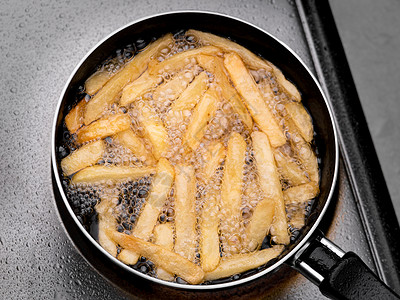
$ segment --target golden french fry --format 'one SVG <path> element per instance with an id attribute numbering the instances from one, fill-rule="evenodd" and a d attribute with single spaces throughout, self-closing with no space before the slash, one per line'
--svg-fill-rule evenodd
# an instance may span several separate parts
<path id="1" fill-rule="evenodd" d="M 210 44 L 216 47 L 220 48 L 225 52 L 236 52 L 249 67 L 256 70 L 260 69 L 264 69 L 269 72 L 271 69 L 270 65 L 263 59 L 242 46 L 228 39 L 209 33 L 199 31 L 190 29 L 186 33 L 187 36 L 191 35 L 195 36 L 199 39 L 201 43 L 206 44 Z"/>
<path id="2" fill-rule="evenodd" d="M 292 228 L 296 228 L 298 229 L 302 228 L 305 224 L 305 211 L 304 207 L 300 207 L 295 209 L 290 212 L 290 218 L 289 222 Z"/>
<path id="3" fill-rule="evenodd" d="M 96 72 L 87 79 L 85 83 L 85 92 L 90 95 L 93 95 L 101 89 L 110 79 L 112 77 L 116 74 L 115 73 L 106 71 L 107 70 L 99 70 Z"/>
<path id="4" fill-rule="evenodd" d="M 118 198 L 119 192 L 117 189 L 111 189 L 107 188 L 103 190 L 105 191 L 99 194 L 100 201 L 96 204 L 95 209 L 98 214 L 107 217 L 112 215 L 113 214 L 113 210 L 118 202 Z"/>
<path id="5" fill-rule="evenodd" d="M 192 261 L 195 260 L 196 236 L 196 214 L 195 207 L 196 185 L 195 175 L 193 166 L 188 165 L 177 165 L 175 168 L 176 175 L 175 186 L 175 227 L 176 233 L 175 248 L 175 252 Z"/>
<path id="6" fill-rule="evenodd" d="M 75 133 L 79 128 L 83 126 L 83 116 L 86 104 L 86 100 L 82 99 L 67 115 L 65 118 L 65 123 L 67 128 L 71 134 Z"/>
<path id="7" fill-rule="evenodd" d="M 114 225 L 109 223 L 111 222 L 103 220 L 101 216 L 99 215 L 98 229 L 99 231 L 98 236 L 99 244 L 109 253 L 116 258 L 117 254 L 117 246 L 115 242 L 106 234 L 106 230 L 109 229 L 114 229 L 117 227 L 116 220 Z"/>
<path id="8" fill-rule="evenodd" d="M 211 271 L 216 268 L 219 263 L 220 258 L 220 254 L 219 250 L 220 246 L 219 239 L 219 212 L 220 192 L 216 189 L 209 189 L 206 194 L 204 201 L 202 213 L 200 221 L 200 230 L 201 234 L 200 245 L 201 266 L 205 272 Z M 214 143 L 210 144 L 206 151 L 204 159 L 205 164 L 202 171 L 203 175 L 203 179 L 205 183 L 208 183 L 223 159 L 226 157 L 226 151 L 224 145 L 218 141 Z"/>
<path id="9" fill-rule="evenodd" d="M 152 96 L 153 100 L 160 102 L 173 101 L 180 96 L 182 92 L 184 92 L 187 87 L 194 77 L 193 71 L 185 70 L 175 75 L 175 76 L 170 80 L 165 83 L 158 86 L 155 90 Z"/>
<path id="10" fill-rule="evenodd" d="M 201 140 L 203 137 L 208 123 L 214 115 L 217 109 L 218 97 L 213 89 L 208 89 L 200 101 L 196 106 L 194 110 L 186 131 L 184 134 L 183 139 L 184 143 L 188 145 L 192 150 L 196 150 L 199 145 Z"/>
<path id="11" fill-rule="evenodd" d="M 278 171 L 284 179 L 288 181 L 289 184 L 295 186 L 306 183 L 310 181 L 307 177 L 305 173 L 300 167 L 294 160 L 294 159 L 283 153 L 278 148 L 273 149 L 274 156 L 278 170 Z"/>
<path id="12" fill-rule="evenodd" d="M 299 92 L 295 86 L 289 81 L 288 81 L 282 73 L 277 67 L 270 63 L 271 68 L 272 66 L 273 72 L 274 74 L 277 79 L 277 80 L 280 85 L 292 98 L 294 100 L 298 102 L 302 101 L 301 100 L 301 96 Z"/>
<path id="13" fill-rule="evenodd" d="M 144 162 L 149 165 L 154 165 L 156 162 L 152 153 L 148 150 L 147 150 L 145 145 L 141 138 L 136 135 L 130 127 L 129 129 L 120 132 L 112 136 L 113 142 L 127 148 L 140 160 Z"/>
<path id="14" fill-rule="evenodd" d="M 143 240 L 130 235 L 128 235 L 114 231 L 108 231 L 108 233 L 114 241 L 124 248 L 127 249 L 132 250 L 149 259 L 157 266 L 172 274 L 176 274 L 191 284 L 197 284 L 203 281 L 204 276 L 204 272 L 201 268 L 180 255 L 168 250 L 163 247 Z"/>
<path id="15" fill-rule="evenodd" d="M 252 216 L 246 228 L 246 238 L 245 245 L 249 251 L 253 251 L 260 248 L 264 239 L 268 233 L 270 229 L 273 219 L 275 212 L 275 204 L 273 200 L 266 198 L 264 198 L 257 204 L 255 208 Z"/>
<path id="16" fill-rule="evenodd" d="M 223 238 L 223 246 L 225 254 L 236 254 L 240 249 L 241 242 L 238 233 L 240 228 L 241 212 L 240 208 L 241 204 L 243 179 L 243 175 L 246 147 L 246 143 L 242 136 L 236 132 L 232 132 L 228 142 L 227 152 L 221 190 L 221 226 L 220 230 Z"/>
<path id="17" fill-rule="evenodd" d="M 171 223 L 163 223 L 165 224 L 160 224 L 155 227 L 154 230 L 154 234 L 155 244 L 162 246 L 166 249 L 170 251 L 173 251 L 174 244 L 173 235 L 173 229 Z M 169 281 L 173 281 L 174 279 L 174 275 L 170 273 L 159 267 L 158 267 L 156 271 L 157 277 L 160 279 Z"/>
<path id="18" fill-rule="evenodd" d="M 219 231 L 219 209 L 218 204 L 219 202 L 217 190 L 213 189 L 208 191 L 205 197 L 204 202 L 203 209 L 200 221 L 200 231 L 201 235 L 200 242 L 200 251 L 201 265 L 204 271 L 207 272 L 214 270 L 218 266 L 220 259 L 220 253 L 219 249 L 220 247 L 218 229 Z"/>
<path id="19" fill-rule="evenodd" d="M 201 97 L 207 89 L 207 84 L 209 80 L 208 76 L 205 72 L 201 72 L 190 84 L 187 89 L 183 91 L 179 98 L 171 105 L 171 110 L 179 111 L 184 110 L 192 110 L 196 105 Z"/>
<path id="20" fill-rule="evenodd" d="M 133 229 L 132 234 L 137 237 L 146 241 L 149 239 L 157 222 L 160 213 L 173 183 L 175 174 L 174 169 L 166 158 L 161 158 L 157 165 L 155 178 L 153 180 L 150 194 L 139 216 Z M 139 257 L 139 253 L 133 252 L 135 251 L 123 249 L 119 255 L 118 258 L 125 263 L 132 265 L 136 263 Z"/>
<path id="21" fill-rule="evenodd" d="M 207 272 L 214 270 L 218 266 L 220 259 L 220 254 L 219 250 L 220 246 L 219 237 L 219 210 L 220 194 L 219 190 L 213 188 L 207 191 L 204 201 L 202 213 L 200 220 L 200 231 L 201 235 L 200 244 L 200 251 L 201 265 L 204 271 Z M 205 183 L 208 183 L 223 159 L 225 158 L 226 154 L 225 148 L 223 144 L 219 142 L 215 142 L 208 147 L 204 160 L 205 164 L 203 168 L 203 172 L 204 176 L 203 179 Z"/>
<path id="22" fill-rule="evenodd" d="M 223 54 L 219 48 L 212 46 L 204 46 L 206 47 L 197 48 L 184 51 L 176 54 L 170 57 L 159 63 L 149 64 L 149 73 L 152 75 L 162 74 L 160 73 L 165 72 L 173 73 L 184 68 L 186 65 L 190 64 L 192 59 L 194 59 L 199 55 L 203 54 L 208 55 L 214 55 Z"/>
<path id="23" fill-rule="evenodd" d="M 190 84 L 182 93 L 172 104 L 168 113 L 166 117 L 167 119 L 166 123 L 170 122 L 171 123 L 180 123 L 182 120 L 182 111 L 190 111 L 195 107 L 199 100 L 207 89 L 208 78 L 207 73 L 203 72 L 196 76 L 195 78 Z"/>
<path id="24" fill-rule="evenodd" d="M 290 241 L 288 231 L 287 217 L 286 214 L 282 190 L 274 158 L 268 138 L 263 132 L 256 132 L 256 131 L 251 134 L 253 145 L 254 156 L 256 161 L 257 169 L 260 185 L 266 199 L 261 201 L 268 201 L 271 205 L 275 205 L 275 209 L 274 218 L 270 230 L 275 242 L 281 244 L 288 244 Z M 261 233 L 255 241 L 257 245 L 262 243 Z M 262 231 L 264 235 L 263 239 L 267 232 L 268 228 L 259 228 L 260 233 Z M 258 217 L 262 218 L 262 210 L 256 215 L 251 218 Z M 257 225 L 261 221 L 255 221 Z"/>
<path id="25" fill-rule="evenodd" d="M 224 64 L 235 86 L 243 98 L 248 109 L 253 118 L 261 130 L 267 134 L 271 144 L 274 147 L 278 147 L 282 145 L 287 141 L 282 131 L 271 112 L 266 105 L 262 96 L 253 78 L 249 73 L 239 56 L 233 53 L 230 53 L 225 56 Z"/>
<path id="26" fill-rule="evenodd" d="M 215 142 L 210 144 L 208 148 L 207 147 L 203 160 L 204 158 L 205 165 L 202 171 L 203 179 L 206 183 L 210 180 L 213 175 L 218 167 L 220 166 L 222 160 L 225 158 L 226 154 L 226 150 L 224 146 L 221 142 Z"/>
<path id="27" fill-rule="evenodd" d="M 65 175 L 69 176 L 78 171 L 82 169 L 97 163 L 97 161 L 102 158 L 106 148 L 105 144 L 103 140 L 99 140 L 92 143 L 87 144 L 76 150 L 63 159 L 62 158 L 61 165 L 62 169 Z"/>
<path id="28" fill-rule="evenodd" d="M 96 139 L 101 138 L 101 139 L 112 135 L 117 133 L 121 131 L 127 130 L 130 126 L 131 120 L 128 114 L 116 114 L 114 115 L 106 116 L 94 122 L 89 125 L 83 127 L 77 131 L 77 142 L 82 143 Z"/>
<path id="29" fill-rule="evenodd" d="M 140 112 L 139 121 L 143 125 L 145 137 L 151 142 L 152 146 L 153 154 L 156 159 L 159 159 L 163 156 L 167 149 L 169 144 L 169 139 L 168 134 L 164 126 L 162 121 L 158 115 L 153 107 L 148 103 L 142 100 L 137 102 L 137 107 Z"/>
<path id="30" fill-rule="evenodd" d="M 168 34 L 163 37 L 150 44 L 150 45 L 141 52 L 134 56 L 129 62 L 125 64 L 125 67 L 111 78 L 86 105 L 86 110 L 84 116 L 84 124 L 87 125 L 100 117 L 107 106 L 115 102 L 118 95 L 127 84 L 136 79 L 146 70 L 149 60 L 161 50 L 173 42 L 172 34 Z"/>
<path id="31" fill-rule="evenodd" d="M 239 254 L 231 256 L 232 257 L 223 258 L 221 262 L 218 267 L 214 270 L 206 273 L 204 279 L 207 280 L 214 280 L 226 277 L 244 272 L 248 270 L 256 268 L 265 264 L 269 261 L 278 256 L 283 250 L 284 246 L 274 246 L 274 247 L 250 253 L 244 254 Z"/>
<path id="32" fill-rule="evenodd" d="M 298 130 L 306 142 L 311 142 L 313 138 L 313 127 L 311 117 L 300 103 L 299 103 L 292 102 L 285 105 L 286 110 L 290 116 L 297 127 Z"/>
<path id="33" fill-rule="evenodd" d="M 298 186 L 291 187 L 284 191 L 283 193 L 285 204 L 303 204 L 307 201 L 314 198 L 318 195 L 319 191 L 319 189 L 318 185 L 314 182 L 310 182 L 310 183 L 303 184 Z"/>
<path id="34" fill-rule="evenodd" d="M 88 167 L 76 173 L 72 178 L 71 183 L 76 184 L 82 183 L 91 184 L 105 182 L 107 181 L 118 182 L 130 180 L 134 180 L 141 177 L 149 175 L 155 171 L 155 169 L 151 167 L 146 167 L 138 168 L 123 166 L 110 166 L 97 165 Z"/>
<path id="35" fill-rule="evenodd" d="M 169 192 L 174 181 L 175 173 L 173 166 L 169 162 L 166 158 L 161 158 L 158 163 L 156 168 L 157 173 L 154 179 L 153 179 L 151 191 L 146 203 L 151 205 L 156 208 L 161 210 L 167 198 Z"/>
<path id="36" fill-rule="evenodd" d="M 148 71 L 145 71 L 141 76 L 123 88 L 121 98 L 119 102 L 120 106 L 126 106 L 135 101 L 139 97 L 140 97 L 155 86 L 156 86 L 159 80 L 157 76 L 152 76 L 148 74 Z"/>
<path id="37" fill-rule="evenodd" d="M 308 174 L 311 181 L 317 184 L 319 183 L 319 178 L 318 163 L 317 158 L 315 154 L 312 150 L 309 144 L 307 143 L 303 140 L 303 143 L 299 143 L 298 146 L 298 152 L 299 158 L 303 164 Z"/>
<path id="38" fill-rule="evenodd" d="M 274 94 L 269 82 L 265 80 L 261 80 L 257 85 L 264 99 L 267 104 L 271 101 L 275 101 Z"/>
<path id="39" fill-rule="evenodd" d="M 305 170 L 308 174 L 310 180 L 318 185 L 319 181 L 319 173 L 317 157 L 311 148 L 310 144 L 305 141 L 302 136 L 298 131 L 297 127 L 294 122 L 291 118 L 286 118 L 285 121 L 288 131 L 291 137 L 290 141 L 295 149 L 296 150 L 296 154 L 298 158 L 302 164 Z"/>
<path id="40" fill-rule="evenodd" d="M 196 59 L 201 66 L 210 73 L 214 74 L 216 81 L 221 88 L 221 93 L 223 98 L 230 102 L 234 111 L 238 114 L 240 119 L 244 123 L 247 128 L 252 129 L 253 123 L 252 119 L 244 104 L 240 98 L 239 94 L 235 89 L 230 83 L 228 78 L 225 72 L 224 67 L 223 59 L 218 57 L 205 55 L 199 55 Z"/>
<path id="41" fill-rule="evenodd" d="M 117 244 L 107 235 L 107 230 L 116 230 L 118 225 L 116 220 L 113 215 L 113 211 L 118 201 L 118 194 L 112 193 L 105 193 L 100 197 L 101 201 L 97 204 L 95 208 L 98 214 L 98 240 L 100 245 L 108 252 L 115 257 L 117 256 Z"/>

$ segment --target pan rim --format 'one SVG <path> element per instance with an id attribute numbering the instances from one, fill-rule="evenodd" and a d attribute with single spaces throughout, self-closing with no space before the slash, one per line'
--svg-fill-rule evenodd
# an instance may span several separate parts
<path id="1" fill-rule="evenodd" d="M 78 227 L 88 240 L 100 251 L 113 262 L 127 271 L 153 282 L 175 288 L 186 290 L 214 290 L 241 285 L 247 282 L 252 281 L 265 275 L 279 268 L 286 262 L 288 263 L 293 256 L 306 244 L 316 230 L 323 217 L 331 201 L 337 181 L 339 161 L 339 150 L 337 130 L 332 108 L 319 82 L 301 58 L 286 44 L 276 37 L 265 30 L 249 22 L 236 17 L 217 12 L 202 10 L 177 10 L 146 16 L 124 25 L 110 33 L 89 50 L 76 66 L 67 80 L 59 98 L 55 112 L 52 128 L 52 151 L 51 155 L 52 169 L 59 193 L 69 213 Z M 186 285 L 162 280 L 142 273 L 121 262 L 106 251 L 89 233 L 78 220 L 69 203 L 62 187 L 61 179 L 57 169 L 56 148 L 56 136 L 57 124 L 63 99 L 68 88 L 77 71 L 93 52 L 105 42 L 113 36 L 131 26 L 144 21 L 162 16 L 189 13 L 207 14 L 230 19 L 243 23 L 256 29 L 276 41 L 289 51 L 308 73 L 314 82 L 323 98 L 328 112 L 333 131 L 334 147 L 335 152 L 334 157 L 335 160 L 331 186 L 326 201 L 315 222 L 300 242 L 283 257 L 275 263 L 264 270 L 250 276 L 230 282 L 207 285 Z"/>

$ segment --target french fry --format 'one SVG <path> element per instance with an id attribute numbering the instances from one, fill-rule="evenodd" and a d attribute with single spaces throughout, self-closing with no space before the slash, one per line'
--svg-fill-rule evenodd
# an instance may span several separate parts
<path id="1" fill-rule="evenodd" d="M 117 256 L 117 244 L 107 235 L 107 230 L 116 230 L 118 225 L 116 220 L 113 215 L 113 211 L 118 201 L 118 194 L 108 192 L 101 195 L 101 201 L 97 204 L 95 208 L 98 214 L 98 240 L 100 245 L 108 252 L 115 257 Z"/>
<path id="2" fill-rule="evenodd" d="M 264 239 L 268 233 L 270 229 L 273 219 L 275 212 L 275 204 L 273 200 L 265 198 L 258 203 L 255 208 L 252 216 L 246 228 L 246 239 L 245 244 L 247 248 L 250 252 L 260 248 Z"/>
<path id="3" fill-rule="evenodd" d="M 171 223 L 163 223 L 165 224 L 160 224 L 155 227 L 154 230 L 154 234 L 155 244 L 158 245 L 163 246 L 166 250 L 173 251 L 174 244 L 173 235 L 173 229 L 171 225 Z M 163 280 L 172 281 L 174 280 L 174 275 L 170 273 L 159 267 L 158 267 L 156 271 L 157 277 L 158 278 Z"/>
<path id="4" fill-rule="evenodd" d="M 200 244 L 200 251 L 201 265 L 204 271 L 207 272 L 214 270 L 218 266 L 220 259 L 220 254 L 219 250 L 220 246 L 218 229 L 219 231 L 219 212 L 220 192 L 216 189 L 209 189 L 206 194 L 203 207 L 202 214 L 200 220 L 200 231 L 201 235 Z M 207 184 L 226 155 L 225 147 L 221 142 L 212 143 L 207 150 L 204 160 L 205 164 L 203 168 L 203 175 L 204 173 L 203 181 Z"/>
<path id="5" fill-rule="evenodd" d="M 269 101 L 275 101 L 274 97 L 274 93 L 270 84 L 267 80 L 261 80 L 257 85 L 263 97 L 267 104 L 268 104 Z"/>
<path id="6" fill-rule="evenodd" d="M 310 143 L 312 141 L 313 137 L 313 127 L 311 117 L 300 103 L 299 103 L 292 102 L 285 105 L 285 108 L 288 113 L 297 127 L 298 130 L 306 142 Z"/>
<path id="7" fill-rule="evenodd" d="M 149 239 L 157 222 L 158 217 L 166 200 L 174 179 L 175 174 L 174 169 L 166 158 L 161 158 L 157 165 L 155 178 L 152 183 L 150 195 L 149 195 L 145 205 L 140 214 L 133 229 L 132 234 L 137 237 L 146 241 Z M 139 257 L 139 253 L 133 252 L 135 251 L 123 249 L 118 257 L 120 260 L 127 264 L 132 265 L 136 263 Z"/>
<path id="8" fill-rule="evenodd" d="M 311 148 L 310 144 L 305 141 L 302 136 L 299 132 L 294 122 L 291 118 L 286 118 L 285 123 L 290 134 L 291 138 L 291 142 L 296 151 L 296 155 L 297 155 L 305 170 L 308 174 L 310 180 L 318 185 L 319 182 L 319 178 L 318 163 L 317 158 L 315 154 Z"/>
<path id="9" fill-rule="evenodd" d="M 121 131 L 127 130 L 130 126 L 131 120 L 128 114 L 116 114 L 114 115 L 106 116 L 94 122 L 89 125 L 83 127 L 77 131 L 77 139 L 76 139 L 78 143 L 82 143 L 96 139 L 101 138 L 101 139 L 112 135 L 117 133 Z"/>
<path id="10" fill-rule="evenodd" d="M 261 201 L 267 201 L 275 206 L 274 218 L 270 229 L 274 242 L 281 244 L 287 244 L 290 242 L 284 201 L 283 196 L 282 189 L 270 144 L 267 137 L 264 133 L 255 131 L 251 134 L 253 145 L 253 151 L 257 166 L 257 171 L 261 188 L 266 199 Z M 251 222 L 255 222 L 257 224 L 269 225 L 266 223 L 255 219 L 255 217 L 263 218 L 263 212 L 261 211 L 258 213 L 253 215 Z M 250 236 L 250 241 L 254 240 L 256 245 L 261 245 L 262 241 L 261 238 L 261 234 L 257 234 L 258 240 Z M 260 233 L 262 230 L 263 234 L 262 240 L 264 238 L 267 232 L 268 228 L 259 228 Z"/>
<path id="11" fill-rule="evenodd" d="M 307 143 L 303 140 L 304 141 L 297 145 L 298 147 L 298 152 L 299 158 L 302 162 L 308 174 L 311 181 L 317 184 L 319 183 L 319 178 L 318 163 L 317 158 L 315 154 L 312 150 L 309 144 Z"/>
<path id="12" fill-rule="evenodd" d="M 197 58 L 198 63 L 206 70 L 210 73 L 214 74 L 216 81 L 221 88 L 221 93 L 223 98 L 230 102 L 234 111 L 239 115 L 239 117 L 246 127 L 250 129 L 252 128 L 253 124 L 252 118 L 247 110 L 238 93 L 233 87 L 230 83 L 228 78 L 224 70 L 224 66 L 223 59 L 218 57 L 211 56 L 205 55 L 199 55 Z"/>
<path id="13" fill-rule="evenodd" d="M 147 150 L 145 145 L 141 138 L 136 135 L 130 127 L 129 129 L 120 132 L 112 136 L 113 142 L 127 148 L 140 160 L 144 162 L 148 165 L 154 165 L 156 162 L 154 157 L 152 153 L 148 150 Z"/>
<path id="14" fill-rule="evenodd" d="M 97 213 L 102 215 L 103 216 L 110 216 L 113 214 L 113 210 L 118 202 L 118 198 L 119 192 L 117 189 L 112 189 L 106 188 L 100 192 L 99 191 L 99 195 L 100 201 L 96 204 L 95 209 Z"/>
<path id="15" fill-rule="evenodd" d="M 102 114 L 105 108 L 110 104 L 116 101 L 117 96 L 126 85 L 137 78 L 146 70 L 149 60 L 161 50 L 173 42 L 173 38 L 171 34 L 168 34 L 163 37 L 150 44 L 150 45 L 141 52 L 134 56 L 129 62 L 125 64 L 125 67 L 111 78 L 86 105 L 86 110 L 84 116 L 84 124 L 87 125 L 99 118 Z"/>
<path id="16" fill-rule="evenodd" d="M 158 163 L 156 168 L 157 173 L 153 181 L 152 185 L 151 192 L 147 200 L 147 204 L 151 204 L 154 208 L 160 209 L 162 208 L 167 198 L 169 192 L 174 181 L 175 173 L 173 166 L 169 162 L 166 158 L 161 158 Z"/>
<path id="17" fill-rule="evenodd" d="M 202 282 L 204 277 L 204 272 L 201 268 L 180 255 L 168 250 L 163 247 L 143 240 L 130 235 L 128 235 L 114 231 L 108 231 L 112 239 L 121 246 L 126 249 L 132 250 L 149 259 L 157 266 L 172 274 L 176 274 L 191 284 L 197 284 Z"/>
<path id="18" fill-rule="evenodd" d="M 132 265 L 136 263 L 138 261 L 139 257 L 140 254 L 139 254 L 133 250 L 129 249 L 122 249 L 117 258 L 124 263 L 128 265 Z M 147 239 L 146 240 L 147 242 Z"/>
<path id="19" fill-rule="evenodd" d="M 243 176 L 244 165 L 246 149 L 246 143 L 241 135 L 233 131 L 228 141 L 228 145 L 224 172 L 221 189 L 221 226 L 220 230 L 223 238 L 223 244 L 224 252 L 226 255 L 238 253 L 241 243 L 239 235 L 238 235 L 241 217 L 241 210 L 240 210 L 242 194 Z"/>
<path id="20" fill-rule="evenodd" d="M 201 265 L 204 271 L 207 272 L 214 270 L 218 266 L 220 259 L 220 254 L 219 250 L 220 246 L 218 230 L 219 230 L 219 196 L 216 190 L 214 189 L 208 191 L 206 195 L 204 200 L 204 204 L 200 221 L 200 231 L 201 235 L 200 242 L 200 251 Z"/>
<path id="21" fill-rule="evenodd" d="M 307 177 L 305 173 L 300 167 L 294 160 L 294 159 L 283 153 L 278 148 L 274 148 L 273 151 L 276 164 L 278 168 L 278 171 L 284 179 L 288 181 L 290 185 L 296 186 L 302 184 L 306 183 L 310 181 Z"/>
<path id="22" fill-rule="evenodd" d="M 269 261 L 277 257 L 283 250 L 283 246 L 274 246 L 274 247 L 250 253 L 244 254 L 240 254 L 234 255 L 230 257 L 224 258 L 216 269 L 210 272 L 205 273 L 204 279 L 207 281 L 226 277 L 244 272 L 248 270 L 256 268 L 265 264 Z"/>
<path id="23" fill-rule="evenodd" d="M 110 79 L 112 77 L 116 74 L 105 70 L 98 70 L 85 81 L 85 92 L 89 95 L 93 95 L 101 89 Z"/>
<path id="24" fill-rule="evenodd" d="M 117 224 L 110 224 L 110 222 L 105 220 L 99 214 L 99 220 L 98 224 L 99 230 L 98 236 L 99 244 L 109 253 L 116 258 L 117 254 L 117 246 L 115 242 L 106 234 L 106 230 L 109 229 L 113 228 L 115 231 Z"/>
<path id="25" fill-rule="evenodd" d="M 220 48 L 225 52 L 236 52 L 249 67 L 256 70 L 260 69 L 264 69 L 269 72 L 271 69 L 270 65 L 263 59 L 242 46 L 228 39 L 209 33 L 199 31 L 190 29 L 186 32 L 186 36 L 191 35 L 196 36 L 204 44 L 210 44 L 216 47 Z"/>
<path id="26" fill-rule="evenodd" d="M 205 165 L 203 169 L 202 168 L 203 181 L 207 183 L 211 178 L 215 172 L 216 170 L 220 165 L 222 160 L 225 158 L 226 154 L 226 150 L 224 146 L 221 142 L 215 142 L 210 144 L 206 150 L 205 154 L 203 160 L 204 158 Z"/>
<path id="27" fill-rule="evenodd" d="M 182 93 L 172 104 L 168 113 L 166 117 L 167 118 L 166 123 L 179 123 L 183 120 L 182 111 L 191 111 L 195 107 L 199 100 L 207 89 L 208 78 L 207 73 L 203 72 L 196 76 L 195 78 L 190 84 Z"/>
<path id="28" fill-rule="evenodd" d="M 88 167 L 76 173 L 72 178 L 71 183 L 76 184 L 82 183 L 91 184 L 99 183 L 109 181 L 114 182 L 118 182 L 130 180 L 134 180 L 141 177 L 149 175 L 155 171 L 155 169 L 151 167 L 146 167 L 138 168 L 123 166 L 110 166 L 96 165 L 94 166 Z"/>
<path id="29" fill-rule="evenodd" d="M 67 128 L 71 134 L 75 133 L 79 128 L 83 126 L 83 116 L 86 104 L 86 100 L 82 99 L 67 115 L 65 118 L 65 123 Z"/>
<path id="30" fill-rule="evenodd" d="M 61 166 L 64 174 L 68 176 L 73 174 L 82 169 L 97 163 L 97 161 L 101 159 L 105 151 L 106 146 L 103 140 L 99 140 L 92 143 L 87 144 L 76 150 L 70 154 L 61 161 Z"/>
<path id="31" fill-rule="evenodd" d="M 205 72 L 201 72 L 190 84 L 174 102 L 171 106 L 171 110 L 179 111 L 186 110 L 192 110 L 196 105 L 201 97 L 207 89 L 207 85 L 209 78 Z"/>
<path id="32" fill-rule="evenodd" d="M 219 48 L 212 46 L 204 46 L 206 47 L 197 48 L 184 51 L 176 54 L 170 57 L 159 63 L 151 64 L 149 66 L 149 73 L 152 75 L 162 74 L 160 73 L 165 72 L 173 73 L 177 71 L 182 69 L 191 62 L 191 59 L 195 58 L 199 55 L 203 54 L 204 55 L 214 55 L 223 54 Z"/>
<path id="33" fill-rule="evenodd" d="M 126 106 L 135 101 L 139 97 L 140 97 L 155 86 L 156 86 L 159 81 L 158 77 L 149 75 L 147 70 L 141 76 L 123 88 L 121 98 L 119 102 L 120 106 Z"/>
<path id="34" fill-rule="evenodd" d="M 290 224 L 292 228 L 296 228 L 298 229 L 302 228 L 305 224 L 305 211 L 304 207 L 300 207 L 295 209 L 290 212 L 290 216 L 289 224 Z"/>
<path id="35" fill-rule="evenodd" d="M 274 74 L 277 79 L 277 80 L 280 85 L 292 98 L 294 100 L 298 102 L 302 101 L 301 100 L 301 96 L 299 92 L 295 86 L 289 81 L 288 81 L 282 73 L 280 69 L 277 68 L 277 67 L 270 63 L 271 66 Z"/>
<path id="36" fill-rule="evenodd" d="M 196 150 L 199 145 L 201 140 L 203 137 L 208 123 L 214 115 L 217 109 L 218 97 L 213 89 L 208 89 L 200 101 L 196 106 L 194 110 L 186 131 L 184 134 L 183 139 L 184 143 L 188 145 L 192 150 Z"/>
<path id="37" fill-rule="evenodd" d="M 282 131 L 271 112 L 266 105 L 262 96 L 253 78 L 249 73 L 239 56 L 233 53 L 230 53 L 225 56 L 224 64 L 236 88 L 244 100 L 249 111 L 255 121 L 262 131 L 267 134 L 271 144 L 274 147 L 278 147 L 284 144 L 286 141 L 285 137 Z"/>
<path id="38" fill-rule="evenodd" d="M 168 134 L 165 128 L 161 119 L 156 113 L 154 108 L 149 105 L 151 104 L 141 100 L 137 102 L 137 107 L 140 112 L 139 121 L 143 125 L 144 129 L 144 133 L 147 140 L 151 142 L 152 146 L 153 154 L 157 160 L 161 158 L 168 148 L 169 142 Z"/>
<path id="39" fill-rule="evenodd" d="M 153 100 L 161 102 L 168 101 L 173 101 L 180 96 L 182 92 L 186 89 L 190 82 L 193 80 L 194 76 L 193 72 L 189 70 L 186 70 L 176 74 L 172 79 L 163 84 L 159 85 L 156 89 L 153 94 Z"/>
<path id="40" fill-rule="evenodd" d="M 303 204 L 307 201 L 314 198 L 318 195 L 319 191 L 319 189 L 318 185 L 313 182 L 308 183 L 297 186 L 291 187 L 284 191 L 283 194 L 285 204 Z"/>
<path id="41" fill-rule="evenodd" d="M 175 168 L 176 175 L 175 186 L 176 197 L 175 195 L 175 229 L 176 233 L 175 248 L 175 252 L 181 255 L 191 261 L 195 261 L 196 235 L 196 216 L 195 205 L 196 185 L 194 169 L 191 165 L 177 165 Z"/>

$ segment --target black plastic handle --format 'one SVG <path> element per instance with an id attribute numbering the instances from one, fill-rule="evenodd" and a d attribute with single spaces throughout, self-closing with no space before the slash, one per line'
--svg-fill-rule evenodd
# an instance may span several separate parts
<path id="1" fill-rule="evenodd" d="M 335 299 L 360 299 L 400 299 L 395 293 L 378 278 L 356 254 L 352 252 L 348 252 L 333 266 L 328 275 L 322 282 L 319 287 L 322 293 L 326 296 Z"/>
<path id="2" fill-rule="evenodd" d="M 355 253 L 351 252 L 345 253 L 333 243 L 324 237 L 323 233 L 317 232 L 316 236 L 314 236 L 308 244 L 300 250 L 300 254 L 294 263 L 294 267 L 301 273 L 319 286 L 320 291 L 326 296 L 332 299 L 347 299 L 354 300 L 358 299 L 362 300 L 373 299 L 385 300 L 400 299 L 400 297 L 375 275 L 372 271 Z"/>

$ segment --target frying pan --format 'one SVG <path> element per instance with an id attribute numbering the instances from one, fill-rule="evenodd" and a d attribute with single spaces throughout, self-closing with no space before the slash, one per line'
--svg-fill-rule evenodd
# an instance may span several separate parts
<path id="1" fill-rule="evenodd" d="M 93 264 L 105 264 L 108 271 L 106 276 L 114 282 L 136 283 L 139 296 L 155 294 L 181 296 L 194 294 L 199 295 L 228 295 L 235 290 L 245 294 L 247 288 L 254 288 L 254 282 L 260 282 L 260 278 L 272 278 L 274 273 L 285 265 L 291 266 L 317 285 L 323 294 L 333 299 L 364 299 L 379 297 L 379 299 L 394 299 L 399 297 L 377 277 L 361 260 L 357 255 L 351 252 L 346 253 L 328 239 L 319 231 L 318 226 L 325 213 L 332 198 L 338 170 L 338 146 L 336 130 L 329 103 L 313 75 L 297 55 L 287 46 L 265 31 L 244 21 L 225 15 L 210 12 L 190 11 L 181 11 L 156 15 L 136 21 L 116 31 L 102 41 L 85 56 L 75 69 L 66 84 L 59 101 L 54 120 L 52 139 L 53 186 L 60 215 L 66 227 L 73 228 L 75 242 L 80 251 L 84 248 L 90 249 L 91 255 L 102 259 L 86 258 Z M 280 68 L 285 76 L 296 85 L 302 95 L 303 103 L 312 116 L 316 135 L 315 143 L 320 161 L 320 194 L 314 201 L 304 227 L 297 235 L 295 239 L 284 251 L 280 257 L 257 269 L 240 275 L 236 280 L 221 280 L 202 285 L 185 285 L 180 283 L 163 281 L 140 272 L 124 264 L 107 253 L 88 232 L 77 218 L 67 197 L 60 165 L 61 155 L 59 150 L 63 143 L 63 120 L 85 80 L 95 71 L 96 67 L 118 49 L 122 49 L 136 40 L 144 40 L 148 42 L 153 38 L 157 38 L 169 32 L 175 33 L 188 29 L 196 29 L 229 38 L 268 60 Z"/>

